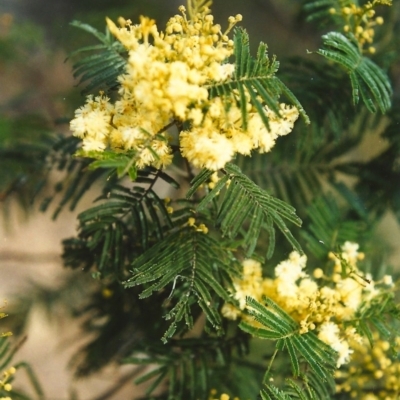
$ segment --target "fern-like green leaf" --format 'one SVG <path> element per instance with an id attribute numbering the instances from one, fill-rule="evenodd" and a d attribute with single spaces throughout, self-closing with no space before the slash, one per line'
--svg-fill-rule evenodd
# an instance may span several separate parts
<path id="1" fill-rule="evenodd" d="M 272 385 L 268 385 L 266 389 L 262 389 L 260 393 L 261 399 L 264 400 L 292 400 L 292 398 L 286 393 L 282 390 L 278 389 L 276 386 Z"/>
<path id="2" fill-rule="evenodd" d="M 54 220 L 69 203 L 69 210 L 73 211 L 82 198 L 89 192 L 93 185 L 102 179 L 105 181 L 108 171 L 100 169 L 88 172 L 87 169 L 92 160 L 88 159 L 79 159 L 73 157 L 80 143 L 79 139 L 71 136 L 67 137 L 61 136 L 54 142 L 52 147 L 48 151 L 45 157 L 48 161 L 51 167 L 63 173 L 62 179 L 55 183 L 53 191 L 43 199 L 40 205 L 41 211 L 46 211 L 55 199 L 60 199 L 53 214 Z M 104 189 L 109 192 L 110 187 L 114 185 L 115 179 L 111 176 Z M 43 180 L 41 189 L 45 186 L 45 180 Z"/>
<path id="3" fill-rule="evenodd" d="M 378 332 L 380 337 L 386 340 L 392 337 L 396 336 L 396 321 L 400 321 L 400 312 L 396 303 L 394 295 L 391 291 L 386 292 L 382 291 L 378 296 L 360 307 L 354 320 L 349 320 L 348 323 L 351 326 L 355 326 L 359 332 L 367 338 L 372 348 L 374 341 L 373 328 Z"/>
<path id="4" fill-rule="evenodd" d="M 132 260 L 134 254 L 142 252 L 150 246 L 150 241 L 160 240 L 163 236 L 163 230 L 172 227 L 172 223 L 163 201 L 154 193 L 151 184 L 149 188 L 135 187 L 131 190 L 118 185 L 110 192 L 97 200 L 104 200 L 108 198 L 107 202 L 91 208 L 81 213 L 78 217 L 80 224 L 78 238 L 69 239 L 64 241 L 64 252 L 63 256 L 65 265 L 76 268 L 81 266 L 82 254 L 89 251 L 91 256 L 86 258 L 86 265 L 82 266 L 86 269 L 95 263 L 98 271 L 105 275 L 114 275 L 121 278 L 125 276 L 127 264 Z"/>
<path id="5" fill-rule="evenodd" d="M 286 379 L 285 383 L 284 388 L 279 388 L 271 384 L 265 384 L 265 388 L 260 393 L 262 399 L 277 400 L 292 400 L 296 399 L 303 400 L 330 400 L 331 398 L 329 392 L 324 393 L 316 392 L 310 383 L 307 376 L 302 376 L 300 381 L 295 381 L 292 379 Z M 328 384 L 324 381 L 324 387 Z"/>
<path id="6" fill-rule="evenodd" d="M 270 233 L 270 240 L 269 244 L 268 255 L 272 255 L 274 241 L 274 237 L 271 233 L 275 225 L 284 234 L 287 239 L 297 251 L 302 252 L 301 248 L 297 241 L 288 229 L 284 220 L 291 222 L 298 226 L 301 226 L 301 221 L 295 212 L 294 208 L 282 201 L 272 196 L 258 186 L 245 175 L 241 171 L 238 167 L 232 164 L 227 164 L 224 169 L 225 175 L 217 184 L 202 200 L 198 206 L 199 211 L 204 209 L 215 199 L 219 196 L 219 207 L 215 225 L 220 226 L 223 234 L 232 239 L 234 239 L 240 232 L 243 238 L 243 245 L 247 250 L 247 256 L 250 257 L 255 249 L 261 230 L 265 230 Z M 192 183 L 193 187 L 198 187 L 207 180 L 210 174 L 203 171 Z M 249 221 L 246 234 L 241 233 L 241 228 L 246 221 Z M 223 191 L 220 189 L 230 180 L 228 187 Z M 194 191 L 191 189 L 187 195 L 192 195 Z"/>
<path id="7" fill-rule="evenodd" d="M 112 192 L 113 188 L 117 187 L 119 180 L 127 172 L 132 180 L 139 184 L 154 185 L 157 180 L 163 180 L 166 184 L 171 186 L 176 189 L 179 188 L 179 183 L 166 173 L 160 170 L 150 167 L 137 171 L 135 167 L 128 167 L 133 158 L 123 155 L 105 151 L 100 160 L 95 160 L 89 156 L 84 158 L 73 156 L 79 153 L 78 149 L 81 141 L 77 137 L 70 136 L 68 137 L 60 137 L 47 152 L 46 157 L 54 168 L 68 175 L 55 183 L 53 192 L 42 200 L 40 207 L 42 211 L 46 211 L 55 200 L 59 199 L 58 203 L 52 216 L 55 220 L 62 210 L 68 206 L 69 210 L 73 211 L 82 199 L 93 187 L 97 183 L 102 181 L 103 195 L 105 196 Z M 44 179 L 41 184 L 44 188 Z"/>
<path id="8" fill-rule="evenodd" d="M 123 45 L 113 37 L 107 28 L 105 35 L 94 28 L 87 24 L 82 23 L 78 21 L 74 21 L 70 24 L 87 32 L 96 37 L 100 44 L 79 49 L 71 53 L 69 57 L 75 57 L 77 54 L 90 53 L 73 64 L 73 73 L 74 77 L 80 77 L 79 84 L 86 83 L 82 93 L 87 94 L 95 89 L 108 90 L 118 86 L 117 78 L 123 71 L 126 64 L 126 58 L 127 52 Z"/>
<path id="9" fill-rule="evenodd" d="M 324 47 L 316 52 L 331 61 L 338 64 L 346 70 L 349 75 L 353 92 L 353 101 L 354 105 L 358 105 L 360 96 L 367 108 L 371 112 L 376 112 L 376 104 L 383 114 L 390 109 L 391 105 L 392 88 L 389 80 L 383 70 L 376 65 L 373 61 L 362 55 L 357 42 L 353 36 L 349 35 L 349 38 L 338 32 L 331 32 L 322 36 Z"/>
<path id="10" fill-rule="evenodd" d="M 46 120 L 36 115 L 27 114 L 17 117 L 10 117 L 0 116 L 0 169 L 2 172 L 0 176 L 0 203 L 6 217 L 8 213 L 8 206 L 12 200 L 17 200 L 21 207 L 27 210 L 32 204 L 33 198 L 47 185 L 48 169 L 47 156 L 56 140 L 55 135 L 49 131 L 48 124 Z"/>
<path id="11" fill-rule="evenodd" d="M 306 375 L 301 378 L 306 382 L 307 386 L 311 388 L 313 392 L 315 392 L 318 400 L 331 400 L 333 392 L 335 394 L 336 388 L 335 381 L 333 377 L 326 381 L 321 380 L 313 371 L 309 371 Z"/>
<path id="12" fill-rule="evenodd" d="M 322 28 L 333 24 L 337 27 L 342 27 L 346 22 L 341 12 L 337 12 L 333 13 L 329 11 L 333 9 L 338 11 L 342 8 L 347 6 L 348 7 L 353 4 L 351 0 L 304 0 L 303 3 L 303 10 L 306 15 L 306 20 L 309 22 L 317 22 Z"/>
<path id="13" fill-rule="evenodd" d="M 301 400 L 322 400 L 319 396 L 318 398 L 315 392 L 308 384 L 300 386 L 299 383 L 298 383 L 291 379 L 287 379 L 286 382 L 287 386 L 290 388 L 290 392 L 293 393 L 292 396 L 293 398 L 297 398 Z"/>
<path id="14" fill-rule="evenodd" d="M 232 101 L 238 104 L 241 111 L 243 129 L 247 130 L 247 112 L 246 105 L 248 101 L 246 93 L 250 96 L 251 102 L 259 114 L 267 128 L 269 127 L 268 118 L 266 114 L 265 107 L 266 106 L 278 115 L 280 114 L 279 107 L 279 98 L 282 94 L 294 105 L 295 105 L 306 122 L 309 123 L 309 119 L 303 107 L 293 94 L 275 74 L 279 68 L 279 64 L 275 58 L 269 59 L 266 51 L 267 47 L 264 43 L 260 43 L 257 54 L 256 60 L 250 54 L 249 37 L 246 31 L 242 29 L 235 29 L 234 39 L 235 73 L 234 77 L 222 83 L 209 86 L 210 97 L 220 96 L 228 109 Z"/>
<path id="15" fill-rule="evenodd" d="M 11 367 L 10 364 L 19 346 L 11 346 L 11 344 L 8 336 L 0 336 L 0 370 L 4 372 L 4 377 L 6 377 L 6 382 L 10 384 L 14 379 L 14 375 L 6 373 L 6 369 Z M 17 370 L 24 369 L 28 379 L 28 381 L 35 393 L 35 397 L 39 400 L 44 400 L 44 394 L 36 375 L 31 367 L 28 363 L 21 361 L 11 366 Z M 28 397 L 20 392 L 13 389 L 6 389 L 4 383 L 0 388 L 0 395 L 3 398 L 11 398 L 10 396 L 15 399 L 28 399 Z"/>
<path id="16" fill-rule="evenodd" d="M 157 366 L 149 372 L 146 368 L 140 377 L 135 380 L 135 384 L 139 384 L 155 378 L 146 391 L 148 396 L 158 387 L 162 385 L 162 377 L 166 377 L 170 383 L 163 398 L 168 398 L 176 400 L 199 399 L 206 399 L 212 386 L 210 380 L 219 381 L 214 379 L 214 373 L 225 371 L 229 364 L 232 353 L 239 342 L 235 339 L 215 337 L 205 337 L 185 339 L 173 339 L 168 343 L 162 346 L 152 343 L 143 347 L 146 352 L 145 356 L 139 349 L 136 355 L 124 359 L 123 364 L 135 364 L 141 366 Z"/>
<path id="17" fill-rule="evenodd" d="M 308 210 L 308 215 L 310 222 L 306 228 L 300 232 L 301 236 L 306 240 L 307 246 L 312 254 L 321 260 L 325 260 L 329 251 L 336 248 L 346 241 L 360 241 L 362 237 L 365 233 L 368 225 L 362 220 L 349 220 L 343 211 L 339 209 L 336 200 L 331 196 L 317 197 Z"/>
<path id="18" fill-rule="evenodd" d="M 206 315 L 208 320 L 217 331 L 222 330 L 220 314 L 217 309 L 218 303 L 216 299 L 220 298 L 225 301 L 231 301 L 230 296 L 222 284 L 219 271 L 226 269 L 229 263 L 228 254 L 223 250 L 218 242 L 208 235 L 197 231 L 192 227 L 185 227 L 170 233 L 136 259 L 133 263 L 132 277 L 125 282 L 125 288 L 140 285 L 144 287 L 140 297 L 145 298 L 155 292 L 163 290 L 169 286 L 171 304 L 174 297 L 179 299 L 165 317 L 172 320 L 170 328 L 164 336 L 165 341 L 174 334 L 179 322 L 184 319 L 189 328 L 192 324 L 190 308 L 193 302 L 197 302 Z"/>
<path id="19" fill-rule="evenodd" d="M 277 341 L 277 348 L 286 348 L 289 352 L 292 369 L 294 375 L 299 375 L 299 364 L 300 360 L 307 363 L 313 371 L 320 379 L 329 380 L 336 364 L 336 354 L 333 349 L 318 339 L 314 333 L 310 332 L 303 334 L 299 334 L 299 325 L 283 310 L 275 303 L 271 299 L 265 298 L 262 304 L 251 298 L 247 298 L 248 314 L 264 327 L 260 330 L 261 334 L 257 334 L 259 329 L 247 322 L 241 321 L 240 328 L 256 337 L 272 339 Z M 265 330 L 277 335 L 275 337 L 265 337 Z"/>

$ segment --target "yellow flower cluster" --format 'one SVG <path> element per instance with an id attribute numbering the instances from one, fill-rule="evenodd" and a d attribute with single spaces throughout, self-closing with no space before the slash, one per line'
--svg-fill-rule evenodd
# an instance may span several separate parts
<path id="1" fill-rule="evenodd" d="M 188 218 L 188 226 L 190 226 L 194 228 L 197 232 L 202 232 L 205 234 L 209 233 L 207 232 L 209 231 L 207 226 L 206 225 L 202 223 L 197 226 L 196 223 L 196 219 L 192 217 Z"/>
<path id="2" fill-rule="evenodd" d="M 249 156 L 252 150 L 258 149 L 260 153 L 270 152 L 278 136 L 282 136 L 290 133 L 299 115 L 297 108 L 282 104 L 280 106 L 280 117 L 266 107 L 265 111 L 269 119 L 269 131 L 265 126 L 254 106 L 248 104 L 248 114 L 249 118 L 247 132 L 242 129 L 241 110 L 233 103 L 227 111 L 219 97 L 209 100 L 210 107 L 202 120 L 199 119 L 198 124 L 193 121 L 192 128 L 180 134 L 180 142 L 182 154 L 196 167 L 203 167 L 213 170 L 221 169 L 237 153 Z"/>
<path id="3" fill-rule="evenodd" d="M 210 396 L 209 396 L 208 400 L 229 400 L 231 399 L 229 395 L 225 394 L 221 394 L 219 398 L 216 398 L 217 392 L 217 390 L 216 389 L 212 389 L 210 392 Z M 231 400 L 239 400 L 239 398 L 237 397 L 235 397 Z"/>
<path id="4" fill-rule="evenodd" d="M 362 49 L 365 45 L 369 46 L 367 50 L 372 54 L 377 50 L 371 45 L 373 42 L 375 33 L 374 26 L 381 25 L 385 22 L 383 18 L 375 15 L 374 7 L 379 4 L 391 6 L 392 4 L 391 0 L 372 0 L 361 6 L 354 4 L 347 5 L 339 9 L 331 8 L 329 13 L 334 14 L 340 13 L 346 22 L 343 28 L 345 32 L 352 32 L 355 36 Z"/>
<path id="5" fill-rule="evenodd" d="M 241 316 L 246 306 L 246 297 L 250 296 L 260 301 L 264 295 L 272 299 L 294 319 L 300 323 L 300 333 L 305 333 L 311 330 L 315 332 L 321 340 L 331 346 L 338 354 L 337 367 L 348 362 L 353 351 L 350 343 L 362 341 L 361 337 L 354 328 L 346 327 L 346 323 L 356 317 L 356 313 L 365 308 L 370 306 L 372 300 L 378 297 L 391 284 L 390 277 L 386 277 L 381 283 L 383 287 L 376 287 L 370 276 L 362 273 L 357 267 L 357 261 L 363 258 L 363 253 L 358 253 L 358 244 L 347 242 L 342 246 L 342 252 L 338 255 L 331 255 L 335 262 L 332 274 L 326 276 L 321 268 L 314 271 L 314 279 L 304 271 L 307 259 L 305 256 L 293 251 L 287 259 L 275 267 L 275 278 L 263 278 L 261 264 L 253 260 L 244 260 L 243 265 L 243 274 L 241 278 L 234 281 L 234 291 L 231 296 L 239 302 L 239 308 L 227 303 L 222 307 L 222 313 L 226 318 L 235 319 Z"/>
<path id="6" fill-rule="evenodd" d="M 265 111 L 270 121 L 269 130 L 265 127 L 256 109 L 251 104 L 248 93 L 248 130 L 242 128 L 241 110 L 234 101 L 228 109 L 219 97 L 209 98 L 208 86 L 224 82 L 233 76 L 235 65 L 226 61 L 233 53 L 233 41 L 227 36 L 233 26 L 243 18 L 240 14 L 229 18 L 229 28 L 223 33 L 220 25 L 216 24 L 207 7 L 188 20 L 185 7 L 180 6 L 181 15 L 176 15 L 169 20 L 164 32 L 159 32 L 153 19 L 140 17 L 140 24 L 135 25 L 121 18 L 119 29 L 111 20 L 107 20 L 109 30 L 128 49 L 129 57 L 124 74 L 119 77 L 120 86 L 118 99 L 113 104 L 107 96 L 89 96 L 85 105 L 77 110 L 70 126 L 74 135 L 83 139 L 83 152 L 92 154 L 109 149 L 119 152 L 134 152 L 134 166 L 141 168 L 150 165 L 160 168 L 172 162 L 172 151 L 166 130 L 173 124 L 186 127 L 180 133 L 179 141 L 181 153 L 196 167 L 205 167 L 212 170 L 220 169 L 237 153 L 249 155 L 253 148 L 265 153 L 271 149 L 277 137 L 290 132 L 299 114 L 296 108 L 281 104 L 281 119 L 266 107 Z"/>
<path id="7" fill-rule="evenodd" d="M 393 357 L 390 353 L 391 347 L 390 343 L 375 336 L 372 350 L 366 338 L 360 343 L 351 344 L 354 351 L 351 358 L 351 362 L 345 370 L 336 371 L 335 378 L 337 383 L 336 388 L 337 392 L 349 393 L 351 398 L 363 400 L 399 400 L 400 392 L 400 337 L 396 338 L 395 343 L 397 355 L 397 359 L 393 359 Z"/>
<path id="8" fill-rule="evenodd" d="M 12 390 L 12 386 L 9 382 L 10 378 L 16 373 L 16 367 L 12 367 L 2 372 L 2 379 L 0 379 L 0 390 L 7 391 L 5 392 L 9 392 Z M 2 397 L 0 400 L 6 400 L 11 399 L 10 397 Z"/>

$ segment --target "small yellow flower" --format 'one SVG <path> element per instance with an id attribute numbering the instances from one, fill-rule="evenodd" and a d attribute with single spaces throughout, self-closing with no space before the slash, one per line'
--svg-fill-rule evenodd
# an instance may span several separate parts
<path id="1" fill-rule="evenodd" d="M 11 391 L 12 389 L 12 385 L 8 383 L 3 386 L 3 387 L 5 391 Z"/>
<path id="2" fill-rule="evenodd" d="M 200 224 L 197 230 L 203 232 L 205 234 L 207 234 L 209 230 L 208 231 L 208 227 L 204 224 Z"/>
<path id="3" fill-rule="evenodd" d="M 188 225 L 190 226 L 194 226 L 196 221 L 195 218 L 191 217 L 188 219 Z"/>
<path id="4" fill-rule="evenodd" d="M 111 289 L 107 288 L 103 288 L 102 291 L 102 296 L 107 299 L 108 298 L 112 297 L 114 292 Z"/>
<path id="5" fill-rule="evenodd" d="M 318 279 L 322 278 L 324 274 L 322 269 L 320 268 L 316 268 L 313 272 L 313 274 L 314 278 Z"/>

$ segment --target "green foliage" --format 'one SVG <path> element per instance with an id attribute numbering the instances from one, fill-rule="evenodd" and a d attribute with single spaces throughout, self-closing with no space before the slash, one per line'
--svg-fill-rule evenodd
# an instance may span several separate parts
<path id="1" fill-rule="evenodd" d="M 283 70 L 284 80 L 288 82 L 294 82 L 293 89 L 296 95 L 309 111 L 313 123 L 309 127 L 299 122 L 291 134 L 278 140 L 272 152 L 265 154 L 253 154 L 251 158 L 240 156 L 237 160 L 237 164 L 247 176 L 263 189 L 293 206 L 300 217 L 305 218 L 307 214 L 307 207 L 323 193 L 330 193 L 334 196 L 341 196 L 362 215 L 362 209 L 368 199 L 363 197 L 343 183 L 343 173 L 349 176 L 359 176 L 366 167 L 366 162 L 354 163 L 350 155 L 363 141 L 367 133 L 381 128 L 379 124 L 380 119 L 377 114 L 369 114 L 365 108 L 357 110 L 351 107 L 349 100 L 351 95 L 350 88 L 346 89 L 346 73 L 325 62 L 313 63 L 309 60 L 301 60 L 297 57 L 290 60 Z"/>
<path id="2" fill-rule="evenodd" d="M 293 132 L 283 141 L 278 141 L 277 146 L 279 150 L 294 152 L 293 161 L 304 161 L 328 164 L 333 160 L 332 156 L 339 157 L 359 144 L 360 140 L 364 137 L 365 132 L 375 126 L 379 120 L 379 114 L 369 114 L 364 107 L 353 107 L 351 99 L 352 95 L 351 85 L 348 85 L 348 75 L 345 69 L 338 68 L 336 64 L 322 57 L 318 61 L 313 57 L 305 58 L 296 56 L 286 60 L 281 69 L 282 79 L 291 84 L 291 88 L 306 109 L 313 123 L 309 125 L 297 124 Z M 278 154 L 277 158 L 285 157 L 285 154 Z M 271 155 L 275 155 L 276 149 Z"/>
<path id="3" fill-rule="evenodd" d="M 331 386 L 322 383 L 321 380 L 311 373 L 307 375 L 302 375 L 298 380 L 290 379 L 286 379 L 283 390 L 270 383 L 265 383 L 265 388 L 261 390 L 260 395 L 262 400 L 289 400 L 293 399 L 308 400 L 331 400 L 331 395 L 334 391 L 333 382 L 330 382 Z"/>
<path id="4" fill-rule="evenodd" d="M 75 51 L 68 56 L 73 57 L 84 52 L 85 56 L 73 64 L 74 76 L 75 78 L 80 76 L 79 84 L 85 83 L 85 87 L 82 93 L 87 94 L 96 89 L 107 91 L 116 88 L 118 85 L 117 78 L 122 72 L 126 64 L 126 58 L 127 52 L 123 45 L 113 37 L 107 27 L 104 34 L 100 32 L 91 26 L 78 21 L 74 21 L 70 24 L 87 32 L 94 36 L 101 43 L 94 45 L 85 47 Z"/>
<path id="5" fill-rule="evenodd" d="M 261 399 L 264 400 L 289 400 L 292 398 L 289 395 L 275 387 L 275 386 L 270 385 L 267 389 L 263 389 L 260 393 Z"/>
<path id="6" fill-rule="evenodd" d="M 341 243 L 347 241 L 356 242 L 360 242 L 362 238 L 367 230 L 367 223 L 359 219 L 352 220 L 338 207 L 337 203 L 332 196 L 317 198 L 308 209 L 309 223 L 305 230 L 301 230 L 301 235 L 304 239 L 310 252 L 320 260 L 324 260 L 332 249 L 337 249 Z"/>
<path id="7" fill-rule="evenodd" d="M 274 224 L 278 228 L 297 251 L 302 252 L 300 246 L 286 225 L 284 219 L 300 226 L 302 221 L 297 217 L 294 208 L 264 191 L 253 182 L 234 164 L 227 164 L 224 169 L 225 176 L 219 180 L 216 186 L 202 199 L 197 208 L 198 212 L 202 210 L 219 195 L 219 205 L 215 224 L 220 227 L 223 234 L 233 240 L 240 232 L 243 237 L 242 244 L 247 250 L 246 256 L 250 257 L 255 250 L 260 232 L 263 228 L 269 235 L 269 245 L 266 257 L 271 257 L 275 244 L 275 237 Z M 186 195 L 190 198 L 198 187 L 206 181 L 212 173 L 211 171 L 202 171 L 192 182 L 192 187 Z M 245 232 L 241 230 L 243 224 L 250 219 L 250 224 Z M 220 191 L 224 186 L 228 186 L 221 195 Z"/>
<path id="8" fill-rule="evenodd" d="M 349 6 L 354 2 L 351 0 L 303 0 L 303 9 L 306 15 L 306 20 L 309 22 L 318 22 L 322 27 L 331 26 L 333 23 L 336 27 L 340 27 L 344 22 L 342 15 L 338 12 L 336 13 L 332 13 L 328 10 L 335 8 Z"/>
<path id="9" fill-rule="evenodd" d="M 77 238 L 68 239 L 64 241 L 64 262 L 67 267 L 89 269 L 92 265 L 96 265 L 97 272 L 104 276 L 113 276 L 122 279 L 126 276 L 127 267 L 135 256 L 148 249 L 156 240 L 160 240 L 164 235 L 164 231 L 172 227 L 172 223 L 164 203 L 153 190 L 153 186 L 158 179 L 162 179 L 169 184 L 178 185 L 173 179 L 163 172 L 149 168 L 139 173 L 137 183 L 147 185 L 147 187 L 137 186 L 130 189 L 116 184 L 96 200 L 102 203 L 85 211 L 78 215 L 79 223 L 79 234 Z"/>
<path id="10" fill-rule="evenodd" d="M 303 10 L 306 16 L 306 20 L 309 22 L 316 22 L 323 28 L 334 25 L 336 28 L 340 28 L 344 26 L 346 22 L 346 14 L 340 11 L 345 7 L 351 7 L 352 5 L 364 7 L 364 11 L 375 7 L 378 5 L 385 5 L 389 6 L 392 5 L 392 0 L 380 0 L 365 2 L 360 2 L 352 0 L 303 0 Z M 369 3 L 373 7 L 365 7 Z"/>
<path id="11" fill-rule="evenodd" d="M 355 191 L 369 213 L 377 218 L 381 218 L 388 208 L 393 212 L 399 222 L 400 220 L 400 190 L 399 185 L 392 183 L 400 180 L 400 169 L 399 164 L 400 151 L 399 128 L 400 120 L 399 116 L 400 104 L 400 100 L 398 96 L 394 100 L 394 105 L 389 114 L 390 122 L 383 132 L 382 137 L 384 140 L 388 140 L 388 145 L 385 150 L 364 164 L 357 162 L 352 162 L 343 170 L 350 175 L 359 178 L 355 187 Z"/>
<path id="12" fill-rule="evenodd" d="M 251 159 L 240 157 L 238 163 L 244 174 L 250 178 L 263 189 L 293 206 L 300 217 L 305 218 L 307 208 L 314 199 L 329 189 L 337 193 L 337 173 L 342 164 L 336 162 L 339 157 L 345 154 L 355 145 L 358 140 L 345 135 L 334 147 L 332 141 L 324 141 L 312 149 L 293 148 L 287 144 L 282 146 L 278 144 L 274 154 L 254 154 Z"/>
<path id="13" fill-rule="evenodd" d="M 290 316 L 275 303 L 271 299 L 265 298 L 263 305 L 251 298 L 247 298 L 247 304 L 249 308 L 247 312 L 257 323 L 261 324 L 262 328 L 244 321 L 240 323 L 239 327 L 253 336 L 268 340 L 276 341 L 276 349 L 280 351 L 286 350 L 289 354 L 293 375 L 296 377 L 300 376 L 301 370 L 301 362 L 307 363 L 317 377 L 325 381 L 331 381 L 333 372 L 336 362 L 336 353 L 331 347 L 320 341 L 314 333 L 310 332 L 304 334 L 300 334 L 300 326 Z"/>
<path id="14" fill-rule="evenodd" d="M 39 116 L 35 115 L 24 115 L 24 116 L 12 118 L 0 117 L 0 167 L 3 172 L 0 175 L 0 200 L 5 202 L 15 197 L 22 207 L 26 210 L 31 205 L 32 199 L 40 189 L 43 184 L 43 179 L 48 175 L 47 162 L 46 157 L 52 146 L 54 141 L 52 133 L 49 130 L 47 122 Z"/>
<path id="15" fill-rule="evenodd" d="M 146 382 L 150 383 L 146 390 L 146 399 L 150 398 L 155 389 L 165 380 L 169 383 L 166 393 L 161 398 L 175 399 L 196 398 L 207 398 L 212 383 L 219 384 L 215 377 L 228 372 L 233 353 L 237 352 L 244 355 L 245 338 L 239 336 L 231 338 L 227 337 L 215 338 L 211 337 L 205 338 L 195 338 L 172 340 L 166 345 L 147 347 L 147 356 L 139 355 L 126 358 L 123 363 L 157 367 L 147 372 L 143 371 L 135 381 L 138 385 Z"/>
<path id="16" fill-rule="evenodd" d="M 347 321 L 350 326 L 355 326 L 359 332 L 369 340 L 371 347 L 373 346 L 374 340 L 373 336 L 374 330 L 379 333 L 380 338 L 387 340 L 393 340 L 396 336 L 400 318 L 400 311 L 399 306 L 396 302 L 394 294 L 392 290 L 388 290 L 377 297 L 373 299 L 371 304 L 366 304 L 360 308 L 356 316 L 356 320 Z"/>
<path id="17" fill-rule="evenodd" d="M 57 218 L 60 212 L 69 204 L 69 210 L 74 211 L 80 201 L 99 180 L 105 180 L 108 175 L 108 180 L 104 187 L 105 192 L 109 190 L 115 182 L 113 171 L 95 170 L 87 172 L 89 166 L 92 160 L 88 159 L 82 159 L 73 157 L 79 145 L 79 139 L 71 136 L 60 136 L 54 142 L 52 147 L 48 150 L 45 158 L 52 167 L 56 170 L 64 172 L 65 175 L 55 183 L 51 194 L 47 195 L 41 200 L 40 209 L 45 212 L 56 198 L 59 200 L 56 208 L 53 213 L 53 219 Z M 41 180 L 41 188 L 45 187 L 47 179 Z"/>
<path id="18" fill-rule="evenodd" d="M 272 385 L 266 385 L 266 388 L 261 390 L 260 394 L 262 400 L 289 400 L 293 399 L 308 400 L 330 399 L 330 396 L 322 396 L 314 391 L 307 383 L 307 381 L 303 382 L 301 386 L 296 382 L 290 379 L 286 380 L 286 387 L 284 390 L 276 387 Z"/>
<path id="19" fill-rule="evenodd" d="M 193 329 L 193 319 L 191 309 L 194 300 L 198 303 L 212 326 L 218 331 L 222 331 L 222 320 L 217 308 L 221 305 L 218 297 L 225 301 L 230 301 L 229 295 L 222 283 L 230 283 L 230 265 L 232 257 L 228 252 L 221 248 L 218 242 L 208 235 L 202 232 L 198 232 L 192 227 L 182 227 L 171 232 L 157 243 L 149 250 L 136 259 L 133 264 L 133 276 L 126 281 L 125 286 L 130 287 L 138 285 L 146 285 L 139 298 L 146 298 L 154 292 L 162 290 L 166 286 L 172 284 L 172 290 L 169 298 L 177 300 L 165 317 L 168 320 L 172 320 L 170 327 L 163 337 L 164 341 L 172 337 L 177 328 L 177 324 L 183 320 L 189 329 Z M 183 284 L 177 285 L 178 278 Z"/>
<path id="20" fill-rule="evenodd" d="M 137 177 L 137 169 L 132 165 L 135 158 L 135 153 L 129 154 L 123 154 L 115 153 L 111 151 L 90 151 L 89 153 L 85 153 L 81 150 L 77 150 L 76 156 L 89 157 L 95 160 L 89 164 L 88 168 L 91 170 L 95 170 L 100 168 L 107 169 L 115 169 L 117 174 L 117 178 L 121 178 L 127 173 L 132 181 L 135 181 Z"/>
<path id="21" fill-rule="evenodd" d="M 267 47 L 265 43 L 260 43 L 257 53 L 257 59 L 250 56 L 249 37 L 246 31 L 242 29 L 236 29 L 234 39 L 235 76 L 223 83 L 211 85 L 209 89 L 211 97 L 220 96 L 228 109 L 231 101 L 237 102 L 241 110 L 243 130 L 247 130 L 247 122 L 248 118 L 246 106 L 247 102 L 246 93 L 250 96 L 252 103 L 261 117 L 266 127 L 269 127 L 268 118 L 265 111 L 264 106 L 267 106 L 278 115 L 280 114 L 278 98 L 281 94 L 285 95 L 298 109 L 305 121 L 309 124 L 309 119 L 303 107 L 292 93 L 275 74 L 278 70 L 279 64 L 274 57 L 270 62 L 267 53 Z"/>
<path id="22" fill-rule="evenodd" d="M 359 103 L 360 96 L 368 110 L 371 112 L 376 112 L 378 106 L 382 113 L 387 112 L 391 106 L 391 101 L 392 89 L 388 78 L 384 72 L 372 61 L 368 58 L 362 55 L 355 37 L 349 34 L 349 38 L 338 32 L 331 32 L 322 36 L 324 47 L 316 52 L 321 55 L 344 68 L 349 75 L 352 88 L 352 95 L 354 106 Z"/>
<path id="23" fill-rule="evenodd" d="M 9 372 L 9 368 L 15 368 L 17 374 L 21 370 L 25 370 L 30 386 L 34 390 L 36 398 L 39 400 L 44 400 L 44 394 L 35 374 L 30 365 L 24 362 L 19 362 L 12 365 L 12 360 L 19 346 L 12 346 L 9 337 L 0 336 L 0 371 L 2 374 L 2 383 L 0 386 L 0 395 L 4 398 L 11 398 L 17 400 L 30 400 L 31 397 L 13 387 L 11 390 L 5 390 L 3 386 L 3 382 L 14 386 L 13 382 L 15 378 L 14 374 Z"/>
<path id="24" fill-rule="evenodd" d="M 11 348 L 8 336 L 0 336 L 0 370 L 2 371 L 9 366 L 9 365 L 14 354 L 14 353 L 11 349 Z"/>

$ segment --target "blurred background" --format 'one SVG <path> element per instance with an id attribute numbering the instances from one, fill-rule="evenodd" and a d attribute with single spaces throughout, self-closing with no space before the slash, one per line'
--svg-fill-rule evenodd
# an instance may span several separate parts
<path id="1" fill-rule="evenodd" d="M 94 44 L 91 36 L 68 24 L 73 20 L 79 20 L 104 31 L 106 15 L 115 20 L 119 15 L 136 21 L 140 15 L 147 15 L 155 19 L 161 29 L 169 17 L 176 13 L 181 1 L 168 0 L 0 0 L 0 138 L 3 146 L 12 146 L 14 135 L 48 141 L 54 132 L 62 134 L 68 132 L 68 123 L 77 107 L 83 104 L 84 98 L 72 75 L 72 64 L 66 57 L 73 51 L 85 45 Z M 10 310 L 26 293 L 39 287 L 56 289 L 64 279 L 74 279 L 76 272 L 63 270 L 61 259 L 61 240 L 74 234 L 76 226 L 76 214 L 92 202 L 90 196 L 72 213 L 65 209 L 54 222 L 51 218 L 52 209 L 42 214 L 36 202 L 32 205 L 25 195 L 9 196 L 17 185 L 23 185 L 26 178 L 21 171 L 21 180 L 7 181 L 7 168 L 26 171 L 28 162 L 32 177 L 41 164 L 41 148 L 34 155 L 36 161 L 32 164 L 32 154 L 24 155 L 23 148 L 19 146 L 13 159 L 1 160 L 0 210 L 1 214 L 0 239 L 0 301 L 7 299 L 4 310 Z M 84 338 L 80 338 L 79 327 L 71 323 L 66 310 L 55 305 L 49 313 L 40 308 L 30 310 L 29 320 L 25 322 L 26 340 L 16 357 L 31 364 L 45 390 L 46 398 L 52 400 L 82 399 L 89 400 L 132 398 L 132 387 L 126 384 L 124 369 L 112 367 L 85 381 L 74 380 L 68 367 L 70 359 Z M 253 46 L 265 40 L 271 54 L 276 54 L 279 59 L 294 55 L 305 55 L 306 50 L 315 50 L 320 42 L 311 25 L 299 24 L 300 1 L 294 0 L 233 0 L 229 1 L 215 0 L 213 7 L 214 18 L 224 27 L 229 15 L 243 14 L 242 25 L 248 30 Z M 389 263 L 398 268 L 400 257 L 399 248 L 400 228 L 389 212 L 383 219 L 380 231 L 389 245 Z M 379 151 L 380 142 L 373 137 L 354 157 L 367 158 L 373 149 Z M 28 380 L 21 376 L 20 380 L 30 391 Z M 2 321 L 2 331 L 7 330 L 7 319 Z M 51 299 L 41 299 L 45 302 L 51 303 Z"/>

